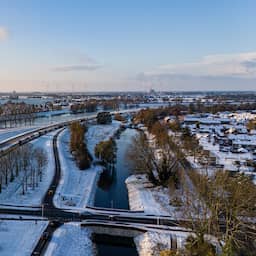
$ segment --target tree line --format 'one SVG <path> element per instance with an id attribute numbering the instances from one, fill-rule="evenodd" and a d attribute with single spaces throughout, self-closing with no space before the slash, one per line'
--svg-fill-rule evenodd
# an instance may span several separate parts
<path id="1" fill-rule="evenodd" d="M 44 149 L 40 148 L 36 148 L 29 144 L 25 144 L 10 152 L 6 155 L 0 158 L 0 194 L 3 188 L 8 186 L 12 182 L 16 179 L 18 179 L 22 186 L 22 194 L 25 194 L 28 189 L 28 187 L 32 187 L 32 189 L 35 189 L 43 179 L 43 171 L 48 161 L 47 154 Z"/>
<path id="2" fill-rule="evenodd" d="M 70 151 L 71 153 L 74 157 L 78 166 L 81 170 L 88 169 L 91 165 L 92 157 L 89 152 L 85 141 L 85 137 L 86 127 L 79 122 L 73 122 L 70 126 Z"/>
<path id="3" fill-rule="evenodd" d="M 158 120 L 163 118 L 167 116 L 172 116 L 176 117 L 187 114 L 208 113 L 217 114 L 215 113 L 221 112 L 228 111 L 232 112 L 244 110 L 245 111 L 251 111 L 256 109 L 256 103 L 244 103 L 237 105 L 232 104 L 224 103 L 213 104 L 209 105 L 200 101 L 195 102 L 197 103 L 191 103 L 188 105 L 181 104 L 179 103 L 171 106 L 161 107 L 154 109 L 142 109 L 134 116 L 133 120 L 138 123 L 142 123 L 150 129 L 154 123 Z"/>

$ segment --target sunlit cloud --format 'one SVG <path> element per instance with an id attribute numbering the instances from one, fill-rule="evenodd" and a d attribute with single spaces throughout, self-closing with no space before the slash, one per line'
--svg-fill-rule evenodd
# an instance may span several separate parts
<path id="1" fill-rule="evenodd" d="M 7 29 L 4 27 L 0 26 L 0 41 L 6 41 L 4 40 L 8 39 L 9 34 Z"/>
<path id="2" fill-rule="evenodd" d="M 228 77 L 237 78 L 235 77 L 244 78 L 256 78 L 256 52 L 250 52 L 248 53 L 231 54 L 213 55 L 205 56 L 200 60 L 196 62 L 179 64 L 169 64 L 160 66 L 151 71 L 143 72 L 139 77 L 156 76 L 166 77 L 168 76 L 172 77 L 172 76 L 184 78 L 185 77 Z"/>
<path id="3" fill-rule="evenodd" d="M 63 72 L 80 71 L 92 71 L 98 69 L 102 67 L 102 65 L 98 64 L 87 64 L 85 65 L 74 65 L 60 66 L 52 68 L 52 71 L 57 72 Z"/>
<path id="4" fill-rule="evenodd" d="M 63 72 L 82 71 L 91 71 L 99 69 L 103 67 L 103 65 L 99 63 L 95 60 L 84 54 L 82 54 L 78 56 L 77 55 L 75 59 L 77 59 L 77 64 L 65 65 L 60 65 L 52 68 L 51 71 L 56 72 Z"/>

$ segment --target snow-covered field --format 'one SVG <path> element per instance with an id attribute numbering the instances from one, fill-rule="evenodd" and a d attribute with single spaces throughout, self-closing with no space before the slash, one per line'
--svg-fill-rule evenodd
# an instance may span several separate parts
<path id="1" fill-rule="evenodd" d="M 48 221 L 37 221 L 37 225 L 35 221 L 10 221 L 5 220 L 0 222 L 0 255 L 7 256 L 30 256 L 40 237 L 43 232 L 48 225 Z"/>
<path id="2" fill-rule="evenodd" d="M 178 213 L 175 208 L 169 204 L 170 198 L 168 189 L 161 186 L 155 187 L 149 182 L 145 175 L 131 175 L 126 180 L 126 185 L 128 190 L 129 200 L 129 205 L 131 210 L 137 211 L 141 210 L 148 214 L 163 215 L 169 215 L 173 217 L 173 218 L 177 217 Z"/>
<path id="3" fill-rule="evenodd" d="M 91 255 L 95 255 L 95 249 L 93 244 L 90 238 L 90 231 L 84 227 L 80 227 L 80 223 L 66 223 L 55 231 L 51 240 L 44 255 L 45 256 L 59 256 L 68 255 L 77 256 L 86 255 L 90 256 Z"/>
<path id="4" fill-rule="evenodd" d="M 56 131 L 53 132 L 45 135 L 31 142 L 34 147 L 39 147 L 43 148 L 46 152 L 48 157 L 48 161 L 47 165 L 44 169 L 42 182 L 39 182 L 39 186 L 33 189 L 32 187 L 28 187 L 28 190 L 25 195 L 22 195 L 22 182 L 19 177 L 15 178 L 16 179 L 5 188 L 4 187 L 0 196 L 0 204 L 10 204 L 14 205 L 33 206 L 39 206 L 43 197 L 47 190 L 50 184 L 54 174 L 54 161 L 53 150 L 52 143 L 54 134 L 55 135 Z"/>

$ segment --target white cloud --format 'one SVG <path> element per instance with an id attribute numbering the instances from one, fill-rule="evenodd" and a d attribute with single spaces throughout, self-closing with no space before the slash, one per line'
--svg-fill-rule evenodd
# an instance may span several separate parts
<path id="1" fill-rule="evenodd" d="M 58 72 L 62 72 L 79 71 L 86 71 L 84 70 L 90 71 L 98 69 L 102 67 L 102 65 L 98 64 L 85 64 L 83 65 L 70 65 L 54 67 L 52 70 L 53 71 Z"/>
<path id="2" fill-rule="evenodd" d="M 1 27 L 0 25 L 0 41 L 4 41 L 4 40 L 8 39 L 9 34 L 7 29 L 5 27 Z"/>
<path id="3" fill-rule="evenodd" d="M 179 64 L 175 65 L 176 64 L 165 65 L 158 67 L 151 71 L 142 73 L 146 76 L 178 76 L 209 77 L 227 77 L 252 78 L 256 78 L 256 52 L 251 52 L 247 53 L 231 54 L 213 55 L 205 56 L 200 60 L 196 62 Z"/>
<path id="4" fill-rule="evenodd" d="M 52 68 L 51 71 L 56 72 L 63 72 L 82 71 L 91 71 L 99 69 L 103 67 L 103 65 L 97 62 L 97 61 L 90 57 L 84 54 L 78 54 L 80 55 L 74 54 L 73 58 L 76 62 L 76 64 L 66 65 L 60 65 Z"/>

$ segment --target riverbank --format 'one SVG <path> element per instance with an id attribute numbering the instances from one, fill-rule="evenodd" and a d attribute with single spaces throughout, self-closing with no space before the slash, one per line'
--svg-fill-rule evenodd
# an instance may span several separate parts
<path id="1" fill-rule="evenodd" d="M 62 171 L 60 183 L 57 189 L 56 193 L 54 197 L 54 204 L 59 208 L 70 208 L 68 209 L 84 208 L 88 205 L 89 206 L 93 205 L 98 182 L 100 175 L 103 170 L 102 166 L 93 164 L 89 169 L 85 170 L 80 170 L 77 166 L 72 155 L 70 153 L 69 143 L 70 141 L 70 134 L 69 129 L 65 129 L 59 136 L 57 143 L 58 146 L 60 162 Z M 86 144 L 88 145 L 88 149 L 92 156 L 95 161 L 96 159 L 94 156 L 94 149 L 97 143 L 101 142 L 100 141 L 109 139 L 118 130 L 120 126 L 120 122 L 113 122 L 112 124 L 106 125 L 93 125 L 89 126 L 86 135 Z"/>
<path id="2" fill-rule="evenodd" d="M 131 169 L 129 165 L 129 161 L 127 158 L 127 152 L 130 148 L 130 144 L 133 138 L 137 134 L 137 130 L 127 128 L 123 131 L 115 136 L 116 146 L 117 147 L 115 169 L 111 172 L 107 171 L 103 173 L 98 183 L 98 187 L 96 192 L 95 203 L 95 207 L 113 208 L 124 209 L 129 210 L 128 193 L 125 183 L 126 178 L 131 174 Z"/>
<path id="3" fill-rule="evenodd" d="M 127 178 L 125 182 L 128 190 L 129 200 L 130 209 L 136 211 L 143 211 L 148 214 L 161 215 L 169 216 L 173 218 L 177 218 L 180 214 L 177 208 L 170 204 L 170 192 L 168 188 L 161 186 L 155 186 L 147 179 L 146 175 L 142 174 L 138 174 L 136 175 L 132 175 Z"/>
<path id="4" fill-rule="evenodd" d="M 81 228 L 79 223 L 69 222 L 71 223 L 66 223 L 59 228 L 54 232 L 51 240 L 44 255 L 47 256 L 53 256 L 51 255 L 57 256 L 70 255 L 74 256 L 87 255 L 95 255 L 96 249 L 93 243 L 90 238 L 91 234 L 90 230 L 86 228 Z"/>
<path id="5" fill-rule="evenodd" d="M 84 170 L 80 170 L 77 166 L 72 155 L 70 153 L 69 143 L 70 141 L 70 133 L 68 129 L 65 129 L 59 136 L 57 143 L 58 146 L 60 162 L 62 171 L 61 175 L 61 179 L 58 187 L 54 197 L 54 204 L 59 208 L 69 208 L 73 209 L 77 207 L 80 208 L 85 208 L 89 204 L 90 204 L 94 195 L 94 188 L 100 174 L 102 170 L 102 166 L 97 166 L 92 165 L 90 169 Z"/>

